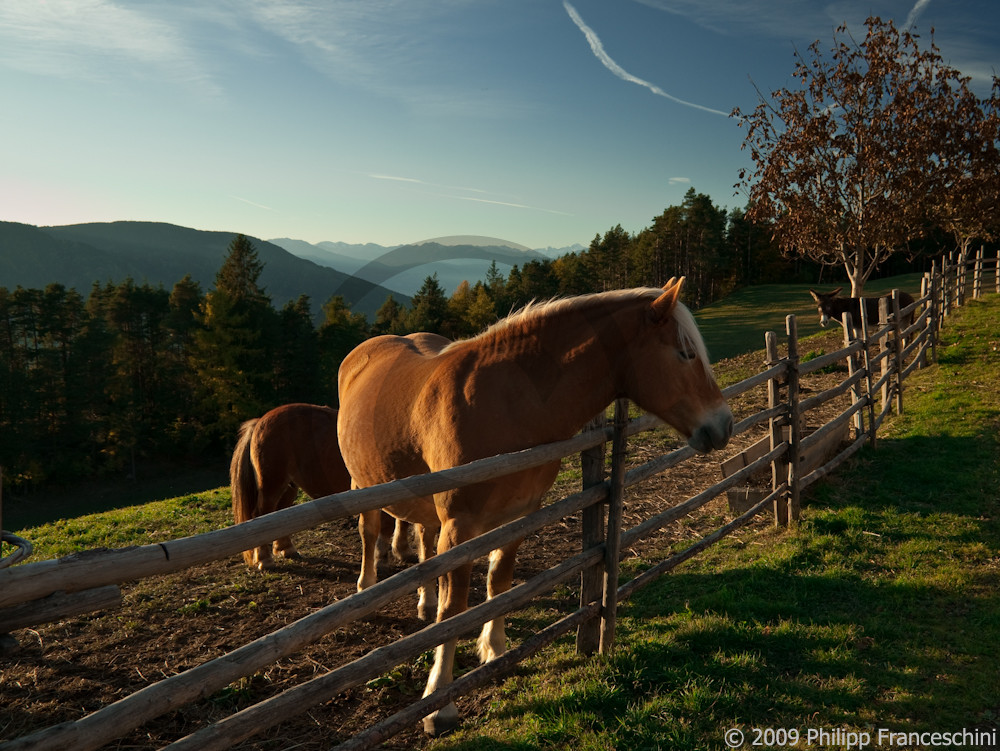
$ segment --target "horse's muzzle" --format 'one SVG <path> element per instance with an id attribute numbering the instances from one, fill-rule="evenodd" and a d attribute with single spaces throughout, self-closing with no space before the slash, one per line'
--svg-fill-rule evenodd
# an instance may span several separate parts
<path id="1" fill-rule="evenodd" d="M 688 440 L 689 445 L 700 453 L 707 453 L 713 450 L 720 450 L 727 445 L 732 435 L 734 424 L 732 412 L 728 405 L 724 404 L 713 412 L 691 436 Z"/>

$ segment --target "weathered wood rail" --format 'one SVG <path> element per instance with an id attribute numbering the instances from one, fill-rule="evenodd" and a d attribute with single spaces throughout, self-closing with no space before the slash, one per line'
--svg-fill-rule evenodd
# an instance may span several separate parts
<path id="1" fill-rule="evenodd" d="M 875 444 L 878 428 L 893 409 L 902 410 L 905 378 L 934 355 L 935 337 L 945 315 L 964 298 L 968 261 L 944 259 L 924 280 L 919 299 L 900 310 L 898 293 L 882 309 L 879 322 L 862 321 L 860 340 L 845 339 L 843 349 L 804 361 L 799 353 L 795 316 L 786 318 L 786 347 L 783 356 L 773 331 L 765 336 L 767 363 L 763 371 L 722 390 L 728 400 L 759 388 L 767 391 L 767 406 L 737 420 L 735 436 L 763 435 L 717 483 L 628 529 L 623 529 L 622 500 L 624 490 L 689 460 L 695 453 L 686 446 L 633 467 L 625 466 L 627 438 L 661 424 L 649 415 L 628 421 L 628 403 L 617 401 L 611 425 L 604 415 L 574 438 L 380 486 L 328 496 L 228 528 L 196 536 L 125 549 L 90 551 L 60 559 L 0 569 L 0 632 L 77 613 L 83 601 L 106 608 L 121 600 L 118 584 L 240 554 L 244 549 L 336 519 L 403 500 L 494 478 L 581 452 L 584 484 L 580 491 L 399 573 L 222 656 L 155 683 L 75 721 L 52 726 L 0 745 L 1 749 L 97 749 L 155 718 L 204 698 L 374 611 L 425 583 L 506 543 L 582 512 L 582 551 L 498 596 L 245 709 L 170 744 L 168 749 L 224 749 L 381 674 L 450 638 L 470 634 L 491 619 L 524 607 L 534 598 L 575 577 L 581 581 L 580 606 L 498 658 L 344 742 L 338 749 L 369 749 L 461 694 L 510 672 L 517 663 L 575 628 L 581 653 L 613 649 L 618 604 L 655 579 L 770 509 L 777 525 L 800 519 L 802 490 L 833 471 L 866 444 Z M 729 522 L 619 586 L 620 552 L 756 476 L 770 472 L 770 488 Z M 845 365 L 848 376 L 835 385 L 803 398 L 799 382 L 817 371 Z M 980 251 L 973 265 L 972 297 L 983 294 L 985 271 L 992 264 L 995 288 L 1000 293 L 1000 262 L 984 260 Z M 806 436 L 802 428 L 807 415 L 836 399 L 848 405 Z M 826 442 L 837 449 L 818 464 L 814 453 Z M 605 467 L 606 443 L 612 443 L 610 467 Z M 847 441 L 831 440 L 849 431 Z"/>

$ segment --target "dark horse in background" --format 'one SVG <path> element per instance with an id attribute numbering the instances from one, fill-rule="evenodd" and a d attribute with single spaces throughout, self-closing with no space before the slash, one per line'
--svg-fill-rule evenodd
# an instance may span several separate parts
<path id="1" fill-rule="evenodd" d="M 230 468 L 232 506 L 235 523 L 239 523 L 292 505 L 300 489 L 313 499 L 349 490 L 351 479 L 340 452 L 337 433 L 337 410 L 322 406 L 297 403 L 280 406 L 255 419 L 244 422 L 240 428 Z M 400 560 L 412 560 L 405 523 L 395 524 L 394 518 L 382 512 L 380 521 L 379 558 L 387 555 L 387 540 L 391 537 L 393 554 Z M 283 537 L 266 546 L 261 546 L 243 553 L 246 564 L 262 570 L 274 566 L 274 557 L 299 558 L 299 554 L 289 537 Z"/>
<path id="2" fill-rule="evenodd" d="M 864 304 L 868 322 L 870 326 L 879 323 L 879 300 L 884 299 L 888 300 L 890 316 L 892 312 L 892 294 L 880 297 L 844 298 L 838 296 L 843 287 L 839 287 L 831 292 L 821 293 L 811 289 L 809 291 L 817 305 L 821 326 L 826 327 L 831 320 L 841 324 L 843 313 L 849 312 L 851 316 L 853 331 L 849 333 L 855 338 L 859 338 L 861 325 L 861 305 Z M 900 310 L 909 306 L 914 302 L 913 296 L 900 290 L 899 299 Z M 912 312 L 902 323 L 908 326 L 913 320 Z"/>

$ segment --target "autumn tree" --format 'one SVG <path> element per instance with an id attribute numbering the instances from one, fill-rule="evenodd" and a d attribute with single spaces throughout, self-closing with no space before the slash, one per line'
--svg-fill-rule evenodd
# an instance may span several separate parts
<path id="1" fill-rule="evenodd" d="M 755 167 L 741 171 L 738 186 L 748 191 L 750 220 L 772 220 L 775 235 L 784 252 L 808 257 L 825 264 L 844 266 L 855 297 L 878 266 L 923 230 L 933 153 L 938 146 L 934 121 L 945 108 L 940 98 L 950 96 L 942 82 L 955 80 L 957 74 L 944 63 L 933 41 L 928 50 L 920 50 L 914 33 L 897 31 L 892 22 L 873 17 L 866 20 L 867 36 L 858 43 L 843 25 L 836 30 L 830 59 L 824 58 L 818 41 L 811 45 L 809 59 L 796 53 L 794 76 L 802 86 L 796 89 L 780 89 L 761 99 L 752 113 L 732 112 L 747 129 L 743 147 L 749 149 Z"/>
<path id="2" fill-rule="evenodd" d="M 932 124 L 936 146 L 928 168 L 931 174 L 930 202 L 928 222 L 947 232 L 952 236 L 959 251 L 966 253 L 974 240 L 992 240 L 997 236 L 998 224 L 996 210 L 1000 203 L 1000 78 L 994 77 L 991 96 L 980 100 L 970 88 L 970 78 L 957 75 L 938 83 L 947 89 L 947 96 L 942 96 L 936 101 L 941 111 Z"/>

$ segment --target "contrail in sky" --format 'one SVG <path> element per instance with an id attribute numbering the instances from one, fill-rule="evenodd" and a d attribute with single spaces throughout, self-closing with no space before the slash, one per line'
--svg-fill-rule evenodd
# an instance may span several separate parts
<path id="1" fill-rule="evenodd" d="M 919 16 L 930 2 L 930 0 L 917 0 L 916 4 L 912 8 L 907 18 L 903 28 L 908 30 L 915 24 Z"/>
<path id="2" fill-rule="evenodd" d="M 648 88 L 651 92 L 682 105 L 723 116 L 728 118 L 730 113 L 710 108 L 683 100 L 669 94 L 657 86 L 627 72 L 608 55 L 596 33 L 585 23 L 572 5 L 564 0 L 564 7 L 572 20 L 585 36 L 594 54 L 602 64 L 616 76 L 625 81 Z M 930 0 L 919 0 L 917 5 L 925 4 Z"/>

